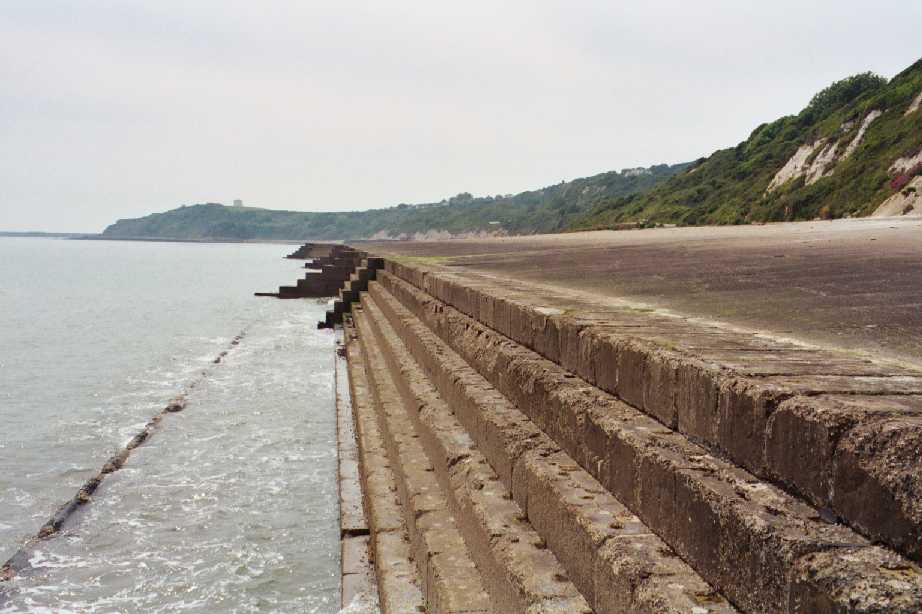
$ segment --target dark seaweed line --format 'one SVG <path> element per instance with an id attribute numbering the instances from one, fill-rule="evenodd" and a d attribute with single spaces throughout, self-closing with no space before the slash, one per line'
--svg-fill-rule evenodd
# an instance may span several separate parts
<path id="1" fill-rule="evenodd" d="M 69 519 L 83 506 L 90 502 L 92 494 L 96 491 L 106 476 L 119 470 L 127 460 L 133 450 L 149 439 L 165 415 L 182 411 L 185 407 L 189 393 L 208 376 L 210 370 L 204 370 L 193 380 L 157 414 L 151 418 L 141 430 L 118 452 L 107 460 L 97 475 L 86 481 L 77 492 L 75 496 L 60 507 L 39 530 L 36 535 L 28 539 L 19 550 L 0 567 L 0 583 L 8 582 L 18 574 L 30 568 L 30 554 L 36 545 L 57 535 Z M 245 329 L 233 338 L 228 348 L 222 351 L 212 360 L 212 364 L 220 364 L 230 350 L 239 345 L 246 333 Z M 8 595 L 4 586 L 0 584 L 0 606 Z"/>

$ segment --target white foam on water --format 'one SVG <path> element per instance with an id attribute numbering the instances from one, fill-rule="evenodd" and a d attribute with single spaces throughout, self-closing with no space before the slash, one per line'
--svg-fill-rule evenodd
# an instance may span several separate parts
<path id="1" fill-rule="evenodd" d="M 323 310 L 300 302 L 274 302 L 245 337 L 189 396 L 186 411 L 166 416 L 150 440 L 133 452 L 124 468 L 106 479 L 77 524 L 34 554 L 35 572 L 14 579 L 15 596 L 2 612 L 65 611 L 94 612 L 265 612 L 337 612 L 338 578 L 338 539 L 335 479 L 335 418 L 333 410 L 332 336 L 314 328 Z M 144 423 L 132 420 L 110 426 L 120 442 L 130 438 Z"/>
<path id="2" fill-rule="evenodd" d="M 88 566 L 87 562 L 78 558 L 66 556 L 52 552 L 47 549 L 37 549 L 32 551 L 29 559 L 29 563 L 33 570 L 43 570 L 82 567 Z"/>

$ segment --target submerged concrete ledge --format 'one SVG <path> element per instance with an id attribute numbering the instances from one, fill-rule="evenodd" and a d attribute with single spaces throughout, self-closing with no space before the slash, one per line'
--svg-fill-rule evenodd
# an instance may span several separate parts
<path id="1" fill-rule="evenodd" d="M 384 257 L 383 268 L 359 290 L 343 297 L 350 377 L 367 393 L 352 405 L 376 428 L 379 441 L 357 439 L 366 504 L 396 505 L 388 523 L 369 522 L 371 551 L 386 534 L 403 546 L 388 552 L 405 558 L 402 594 L 417 594 L 426 612 L 459 611 L 449 596 L 480 582 L 487 598 L 474 611 L 713 612 L 922 612 L 922 477 L 922 374 L 911 366 L 758 334 L 737 327 L 617 304 L 603 297 L 420 259 Z M 415 526 L 430 510 L 449 514 L 455 555 L 466 552 L 478 574 L 437 565 L 442 548 Z M 380 582 L 388 571 L 370 554 Z M 400 611 L 382 598 L 382 611 Z M 390 471 L 390 482 L 380 483 L 380 471 Z"/>

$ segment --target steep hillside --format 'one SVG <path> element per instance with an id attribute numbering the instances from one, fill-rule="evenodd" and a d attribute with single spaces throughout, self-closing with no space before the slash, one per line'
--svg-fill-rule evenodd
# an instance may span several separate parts
<path id="1" fill-rule="evenodd" d="M 321 213 L 226 207 L 214 203 L 188 206 L 135 219 L 120 220 L 104 230 L 105 237 L 197 239 L 333 239 L 384 238 L 439 238 L 481 234 L 524 234 L 562 230 L 600 199 L 614 198 L 643 191 L 683 170 L 687 164 L 672 165 L 663 165 L 609 172 L 514 195 L 475 198 L 466 193 L 435 203 L 416 205 L 401 204 L 391 208 L 354 212 L 333 212 Z"/>
<path id="2" fill-rule="evenodd" d="M 604 199 L 595 205 L 589 213 L 570 225 L 572 229 L 602 228 L 625 222 L 696 224 L 723 224 L 872 215 L 879 209 L 878 215 L 922 214 L 922 69 L 922 59 L 889 81 L 868 72 L 836 82 L 816 95 L 802 112 L 757 127 L 747 139 L 733 148 L 721 150 L 697 161 L 692 167 L 645 193 Z"/>

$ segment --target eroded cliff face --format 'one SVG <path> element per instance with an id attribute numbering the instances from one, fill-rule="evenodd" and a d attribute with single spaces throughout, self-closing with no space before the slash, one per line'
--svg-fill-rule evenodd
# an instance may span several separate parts
<path id="1" fill-rule="evenodd" d="M 602 202 L 570 229 L 612 228 L 622 223 L 699 225 L 728 224 L 870 216 L 886 201 L 889 210 L 913 196 L 909 185 L 922 171 L 922 59 L 891 79 L 865 73 L 837 81 L 818 93 L 801 112 L 758 125 L 744 141 L 699 159 L 692 167 L 641 195 Z"/>
<path id="2" fill-rule="evenodd" d="M 796 179 L 803 177 L 805 185 L 811 185 L 835 172 L 837 164 L 850 157 L 860 147 L 871 123 L 883 115 L 884 110 L 874 109 L 865 115 L 850 141 L 842 148 L 843 139 L 832 141 L 828 138 L 823 138 L 801 145 L 794 154 L 774 176 L 765 193 L 769 193 Z M 892 189 L 897 190 L 882 202 L 872 213 L 872 217 L 922 216 L 922 148 L 914 154 L 897 157 L 887 168 Z M 902 115 L 903 121 L 914 122 L 919 121 L 918 112 L 922 102 L 922 91 L 919 91 Z M 839 129 L 839 134 L 846 135 L 853 131 L 855 122 L 844 122 Z"/>
<path id="3" fill-rule="evenodd" d="M 891 185 L 897 191 L 881 203 L 872 215 L 876 217 L 889 217 L 909 215 L 914 216 L 922 216 L 922 147 L 913 155 L 902 156 L 893 161 L 888 168 L 888 172 L 892 178 Z M 908 121 L 922 121 L 922 114 L 918 111 L 922 103 L 922 92 L 920 92 L 907 109 L 903 116 Z"/>
<path id="4" fill-rule="evenodd" d="M 805 144 L 800 146 L 795 153 L 777 173 L 773 178 L 768 187 L 768 191 L 772 191 L 791 180 L 809 174 L 811 167 L 811 158 L 816 150 L 823 145 L 825 140 L 821 140 L 813 143 Z"/>
<path id="5" fill-rule="evenodd" d="M 922 92 L 921 90 L 908 108 L 904 114 L 904 116 L 908 116 L 918 110 L 922 104 Z"/>
<path id="6" fill-rule="evenodd" d="M 909 215 L 916 216 L 922 216 L 922 176 L 917 176 L 910 181 L 906 186 L 883 202 L 873 213 L 872 217 L 892 217 Z"/>
<path id="7" fill-rule="evenodd" d="M 853 137 L 854 122 L 845 122 L 839 127 L 840 140 L 833 141 L 827 138 L 822 138 L 810 143 L 802 145 L 773 178 L 767 189 L 770 192 L 799 177 L 804 177 L 806 186 L 834 173 L 836 164 L 850 157 L 860 147 L 870 124 L 884 113 L 880 110 L 874 109 L 865 115 Z M 840 147 L 844 139 L 846 143 L 844 148 Z M 850 139 L 843 138 L 851 135 Z"/>
<path id="8" fill-rule="evenodd" d="M 371 236 L 369 240 L 401 240 L 424 241 L 440 241 L 464 239 L 483 239 L 487 238 L 508 236 L 507 232 L 501 229 L 492 231 L 488 230 L 475 230 L 458 233 L 454 233 L 444 230 L 432 228 L 424 231 L 420 231 L 412 233 L 396 233 L 384 230 L 378 232 Z"/>
<path id="9" fill-rule="evenodd" d="M 922 163 L 922 149 L 919 152 L 912 156 L 901 157 L 896 159 L 889 168 L 889 171 L 894 174 L 905 173 L 910 171 L 914 167 Z"/>

